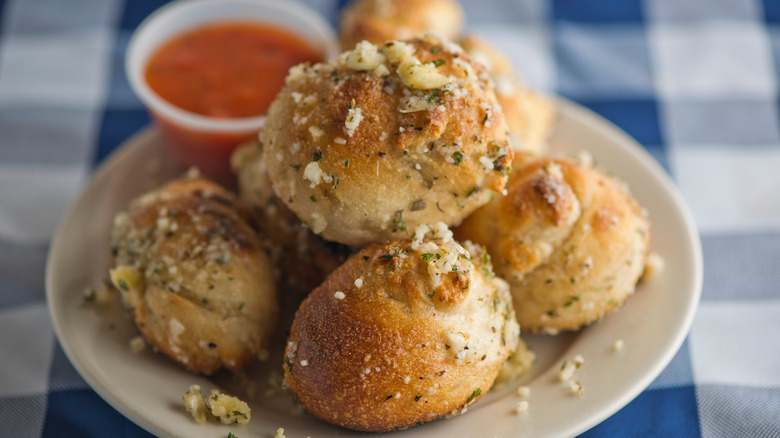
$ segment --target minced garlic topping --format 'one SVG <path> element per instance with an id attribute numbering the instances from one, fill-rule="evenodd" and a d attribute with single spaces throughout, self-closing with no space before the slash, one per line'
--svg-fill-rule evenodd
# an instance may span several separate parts
<path id="1" fill-rule="evenodd" d="M 363 118 L 362 112 L 360 108 L 350 108 L 345 122 L 348 137 L 352 137 L 355 131 L 358 127 Z"/>
<path id="2" fill-rule="evenodd" d="M 420 89 L 431 89 L 443 87 L 452 81 L 449 77 L 442 74 L 437 70 L 436 66 L 429 64 L 423 64 L 415 57 L 411 61 L 400 64 L 397 70 L 403 84 L 411 88 Z"/>
<path id="3" fill-rule="evenodd" d="M 319 234 L 323 232 L 327 227 L 328 222 L 324 217 L 317 213 L 312 213 L 311 217 L 313 221 L 311 229 L 315 234 Z"/>
<path id="4" fill-rule="evenodd" d="M 414 48 L 410 45 L 406 43 L 398 41 L 394 41 L 385 45 L 384 50 L 385 54 L 390 62 L 397 65 L 396 73 L 397 72 L 403 84 L 410 88 L 417 89 L 431 89 L 443 87 L 453 81 L 453 78 L 444 75 L 439 72 L 436 65 L 428 63 L 424 64 L 414 55 Z"/>
<path id="5" fill-rule="evenodd" d="M 385 62 L 385 56 L 379 52 L 376 46 L 367 41 L 362 41 L 356 45 L 355 49 L 349 52 L 346 57 L 345 62 L 348 67 L 355 70 L 364 71 L 374 70 Z"/>
<path id="6" fill-rule="evenodd" d="M 146 349 L 146 343 L 143 337 L 139 335 L 135 337 L 130 340 L 130 346 L 132 351 L 137 354 Z"/>
<path id="7" fill-rule="evenodd" d="M 307 180 L 311 183 L 310 187 L 313 188 L 322 181 L 323 173 L 317 161 L 312 161 L 304 168 L 303 178 Z"/>
<path id="8" fill-rule="evenodd" d="M 572 393 L 583 397 L 584 393 L 583 386 L 578 381 L 574 380 L 574 374 L 584 363 L 584 358 L 580 355 L 576 355 L 573 359 L 564 361 L 558 373 L 558 377 L 560 381 L 566 383 L 569 387 Z"/>
<path id="9" fill-rule="evenodd" d="M 139 290 L 144 288 L 144 279 L 143 274 L 140 270 L 133 266 L 125 265 L 121 265 L 109 271 L 110 279 L 114 286 L 121 291 L 126 292 L 133 290 Z"/>
<path id="10" fill-rule="evenodd" d="M 544 171 L 553 177 L 557 179 L 563 180 L 564 178 L 561 166 L 556 163 L 551 161 L 544 166 Z"/>
<path id="11" fill-rule="evenodd" d="M 465 355 L 465 351 L 468 346 L 468 339 L 464 333 L 460 332 L 456 332 L 454 333 L 448 330 L 444 332 L 445 341 L 445 345 L 449 347 L 449 350 L 459 358 L 462 359 Z"/>
<path id="12" fill-rule="evenodd" d="M 212 394 L 208 397 L 207 405 L 212 415 L 216 417 L 223 424 L 246 424 L 250 421 L 251 415 L 251 410 L 245 402 L 235 397 L 229 395 L 218 393 L 212 390 Z"/>
<path id="13" fill-rule="evenodd" d="M 251 418 L 251 410 L 245 402 L 235 397 L 213 391 L 210 396 L 206 399 L 202 396 L 200 385 L 191 385 L 188 392 L 184 394 L 183 399 L 185 410 L 191 414 L 197 423 L 204 423 L 210 418 L 215 419 L 223 424 L 248 424 Z"/>
<path id="14" fill-rule="evenodd" d="M 659 274 L 662 273 L 665 268 L 665 261 L 662 256 L 655 252 L 650 252 L 647 257 L 644 269 L 641 278 L 644 281 L 648 281 L 655 277 Z"/>
<path id="15" fill-rule="evenodd" d="M 191 385 L 188 392 L 184 394 L 183 399 L 186 412 L 190 413 L 197 423 L 205 423 L 209 414 L 210 414 L 203 399 L 200 386 L 198 385 Z"/>
<path id="16" fill-rule="evenodd" d="M 440 285 L 443 277 L 451 272 L 469 275 L 474 268 L 467 250 L 454 240 L 452 231 L 441 221 L 431 226 L 423 224 L 416 227 L 410 248 L 418 253 L 428 264 L 428 272 L 433 280 L 434 286 Z"/>
<path id="17" fill-rule="evenodd" d="M 514 380 L 528 372 L 532 367 L 536 360 L 536 354 L 523 342 L 519 342 L 514 353 L 503 363 L 496 380 L 497 385 Z M 524 396 L 519 389 L 517 395 Z"/>

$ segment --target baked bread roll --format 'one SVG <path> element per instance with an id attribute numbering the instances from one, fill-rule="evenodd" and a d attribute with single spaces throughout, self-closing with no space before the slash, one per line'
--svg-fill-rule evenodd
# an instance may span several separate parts
<path id="1" fill-rule="evenodd" d="M 285 382 L 308 411 L 323 420 L 340 426 L 363 431 L 390 431 L 461 413 L 490 389 L 503 363 L 516 347 L 519 331 L 506 282 L 494 276 L 488 265 L 474 259 L 456 242 L 443 224 L 438 224 L 431 238 L 422 239 L 428 226 L 421 226 L 415 234 L 416 239 L 371 245 L 351 257 L 302 303 L 293 324 L 285 353 Z"/>
<path id="2" fill-rule="evenodd" d="M 239 370 L 259 356 L 264 355 L 277 319 L 278 307 L 275 287 L 269 261 L 254 232 L 237 210 L 235 197 L 219 186 L 203 179 L 187 177 L 175 181 L 132 200 L 128 211 L 116 214 L 111 242 L 117 265 L 109 274 L 142 335 L 163 353 L 190 370 L 210 375 L 223 367 L 233 371 Z"/>
<path id="3" fill-rule="evenodd" d="M 455 232 L 458 239 L 470 239 L 485 246 L 492 257 L 497 274 L 506 279 L 510 284 L 519 323 L 523 330 L 553 334 L 563 330 L 574 330 L 598 320 L 621 305 L 633 292 L 643 269 L 649 241 L 649 223 L 638 203 L 632 197 L 624 184 L 594 169 L 560 158 L 532 158 L 526 156 L 516 159 L 516 169 L 507 185 L 508 195 L 496 199 L 470 216 Z"/>
<path id="4" fill-rule="evenodd" d="M 449 39 L 454 39 L 461 31 L 464 21 L 464 13 L 456 0 L 353 0 L 342 11 L 340 23 L 340 40 L 342 49 L 350 49 L 363 40 L 379 45 L 391 40 L 403 40 L 417 36 L 427 31 L 434 31 Z"/>
<path id="5" fill-rule="evenodd" d="M 477 62 L 483 64 L 494 81 L 497 98 L 502 107 L 511 137 L 511 144 L 515 150 L 540 154 L 545 153 L 555 120 L 555 111 L 553 103 L 546 97 L 528 88 L 523 82 L 519 74 L 508 58 L 497 49 L 481 38 L 475 35 L 467 35 L 459 41 L 465 51 Z"/>
<path id="6" fill-rule="evenodd" d="M 380 48 L 365 42 L 326 64 L 302 65 L 291 69 L 285 86 L 270 107 L 265 127 L 261 134 L 267 169 L 275 193 L 313 231 L 326 239 L 353 246 L 404 238 L 419 224 L 443 221 L 449 225 L 456 224 L 503 189 L 512 155 L 501 110 L 483 68 L 470 60 L 457 45 L 430 35 L 423 39 L 391 42 Z"/>
<path id="7" fill-rule="evenodd" d="M 295 216 L 274 193 L 266 170 L 264 157 L 260 143 L 255 141 L 239 147 L 231 156 L 231 166 L 238 179 L 239 199 L 242 205 L 248 210 L 249 218 L 264 238 L 275 266 L 280 269 L 279 276 L 287 296 L 290 292 L 297 297 L 292 299 L 295 309 L 299 304 L 303 294 L 307 294 L 324 281 L 326 277 L 346 260 L 349 255 L 355 251 L 350 247 L 333 242 L 329 242 L 316 235 Z"/>

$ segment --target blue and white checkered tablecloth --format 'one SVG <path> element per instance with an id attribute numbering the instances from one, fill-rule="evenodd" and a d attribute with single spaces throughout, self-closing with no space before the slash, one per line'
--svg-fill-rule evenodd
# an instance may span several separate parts
<path id="1" fill-rule="evenodd" d="M 583 436 L 631 436 L 780 437 L 780 134 L 778 114 L 778 78 L 780 74 L 780 2 L 773 0 L 463 0 L 471 30 L 480 32 L 512 57 L 532 87 L 573 99 L 616 123 L 643 144 L 672 176 L 683 193 L 702 235 L 705 266 L 703 296 L 690 335 L 667 369 L 631 403 Z M 128 37 L 141 20 L 165 1 L 139 0 L 0 0 L 0 437 L 147 436 L 146 432 L 119 414 L 90 389 L 71 366 L 54 337 L 44 298 L 44 267 L 49 241 L 59 220 L 99 162 L 128 137 L 150 122 L 123 75 L 123 57 Z M 336 0 L 308 0 L 309 4 L 334 23 L 341 3 Z"/>

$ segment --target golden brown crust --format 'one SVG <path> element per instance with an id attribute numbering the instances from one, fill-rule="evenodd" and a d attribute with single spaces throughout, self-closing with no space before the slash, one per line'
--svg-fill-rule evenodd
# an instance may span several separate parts
<path id="1" fill-rule="evenodd" d="M 237 371 L 257 357 L 261 350 L 267 346 L 276 321 L 278 310 L 275 287 L 269 262 L 254 232 L 238 212 L 235 197 L 217 185 L 199 178 L 182 178 L 131 201 L 129 212 L 116 215 L 112 239 L 113 250 L 116 256 L 116 268 L 111 272 L 112 280 L 122 294 L 123 301 L 130 310 L 141 333 L 162 352 L 192 371 L 210 374 L 223 367 Z"/>
<path id="2" fill-rule="evenodd" d="M 449 39 L 453 39 L 460 33 L 464 20 L 464 14 L 458 2 L 453 0 L 353 0 L 343 10 L 340 22 L 340 40 L 342 49 L 350 49 L 363 40 L 379 45 L 391 40 L 402 40 L 417 36 L 427 31 L 434 31 Z"/>
<path id="3" fill-rule="evenodd" d="M 301 294 L 307 294 L 324 281 L 329 274 L 345 261 L 354 250 L 348 246 L 326 241 L 313 233 L 284 204 L 274 193 L 266 170 L 264 157 L 260 143 L 255 141 L 242 146 L 235 151 L 231 158 L 231 166 L 238 179 L 240 203 L 248 212 L 249 218 L 265 239 L 274 265 L 279 268 L 280 281 L 285 294 L 293 294 L 299 298 L 291 300 L 296 309 L 302 298 Z"/>
<path id="4" fill-rule="evenodd" d="M 490 388 L 502 364 L 514 349 L 519 333 L 511 308 L 511 299 L 503 281 L 489 279 L 481 270 L 466 259 L 453 258 L 458 269 L 442 271 L 443 280 L 439 285 L 429 270 L 433 262 L 425 260 L 424 251 L 454 251 L 454 243 L 424 244 L 416 252 L 407 241 L 370 246 L 349 259 L 303 302 L 293 324 L 286 352 L 285 377 L 288 386 L 311 413 L 328 422 L 349 428 L 367 431 L 389 431 L 460 413 Z"/>
<path id="5" fill-rule="evenodd" d="M 552 101 L 543 95 L 530 89 L 524 84 L 515 68 L 507 57 L 496 48 L 480 37 L 472 34 L 463 37 L 459 42 L 463 48 L 475 61 L 483 64 L 494 81 L 498 100 L 502 107 L 511 137 L 511 143 L 515 150 L 543 154 L 547 149 L 547 143 L 552 131 L 556 117 L 555 109 Z"/>
<path id="6" fill-rule="evenodd" d="M 521 156 L 515 161 L 518 168 L 510 178 L 507 196 L 493 201 L 468 218 L 456 232 L 459 239 L 470 239 L 485 245 L 492 256 L 497 273 L 506 279 L 511 286 L 519 322 L 524 331 L 554 333 L 563 330 L 573 330 L 597 320 L 621 305 L 632 294 L 643 267 L 649 240 L 649 224 L 640 207 L 622 183 L 598 171 L 564 159 Z"/>
<path id="7" fill-rule="evenodd" d="M 285 87 L 271 106 L 262 136 L 269 175 L 275 192 L 304 223 L 326 239 L 354 246 L 406 237 L 417 224 L 442 221 L 454 225 L 489 199 L 492 192 L 500 192 L 506 181 L 505 171 L 512 157 L 502 113 L 481 67 L 471 63 L 455 44 L 430 37 L 384 47 L 384 55 L 364 46 L 358 54 L 361 62 L 373 56 L 387 61 L 370 71 L 352 69 L 346 54 L 333 62 L 293 70 Z M 405 84 L 423 82 L 427 74 L 448 84 L 432 89 L 413 88 Z M 400 61 L 398 53 L 408 49 L 408 56 Z"/>

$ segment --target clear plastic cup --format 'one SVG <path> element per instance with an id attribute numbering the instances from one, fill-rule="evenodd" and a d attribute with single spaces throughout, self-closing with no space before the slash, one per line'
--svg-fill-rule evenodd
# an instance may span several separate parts
<path id="1" fill-rule="evenodd" d="M 125 64 L 126 75 L 132 88 L 145 105 L 155 123 L 162 132 L 173 155 L 188 166 L 196 166 L 207 175 L 217 178 L 222 178 L 230 174 L 229 161 L 230 155 L 237 145 L 257 137 L 264 124 L 265 116 L 231 119 L 217 118 L 196 114 L 177 107 L 163 99 L 150 88 L 145 79 L 145 70 L 149 59 L 162 44 L 188 30 L 222 22 L 253 22 L 264 23 L 284 28 L 305 40 L 326 59 L 336 56 L 338 52 L 337 40 L 331 27 L 321 16 L 296 2 L 270 0 L 178 0 L 158 9 L 143 21 L 131 37 L 126 53 Z"/>

